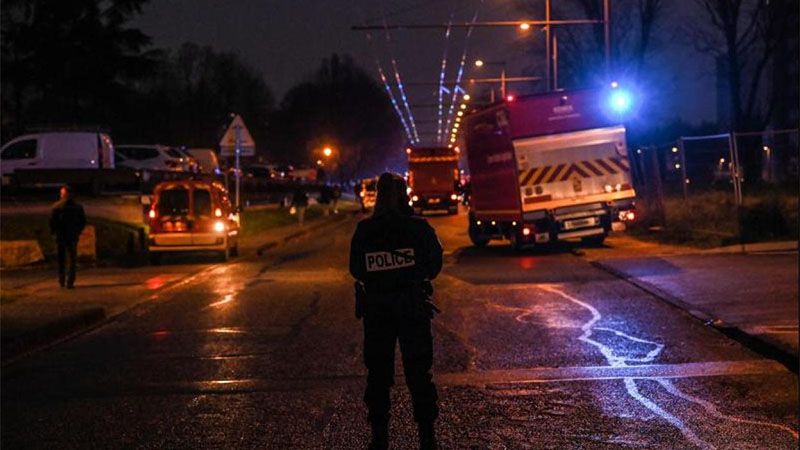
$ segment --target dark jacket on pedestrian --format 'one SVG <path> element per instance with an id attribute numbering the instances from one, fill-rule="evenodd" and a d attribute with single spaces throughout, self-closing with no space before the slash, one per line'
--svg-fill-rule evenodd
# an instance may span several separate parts
<path id="1" fill-rule="evenodd" d="M 320 192 L 319 203 L 322 204 L 328 204 L 331 202 L 332 198 L 332 192 L 330 187 L 326 185 L 324 185 L 320 188 Z"/>
<path id="2" fill-rule="evenodd" d="M 57 202 L 53 207 L 50 220 L 50 226 L 51 234 L 55 235 L 58 242 L 62 242 L 66 243 L 73 242 L 77 242 L 86 224 L 86 220 L 83 207 L 71 198 Z"/>
<path id="3" fill-rule="evenodd" d="M 292 206 L 299 207 L 308 207 L 308 196 L 303 189 L 296 189 L 293 195 L 292 202 Z"/>

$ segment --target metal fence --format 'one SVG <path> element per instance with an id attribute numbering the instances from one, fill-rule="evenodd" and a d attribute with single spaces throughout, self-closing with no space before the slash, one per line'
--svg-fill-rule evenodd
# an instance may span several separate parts
<path id="1" fill-rule="evenodd" d="M 798 233 L 798 129 L 744 133 L 731 133 L 702 136 L 686 136 L 666 145 L 642 147 L 632 152 L 634 180 L 639 194 L 643 220 L 648 227 L 667 230 L 679 240 L 707 241 L 711 246 L 767 240 L 796 240 Z"/>

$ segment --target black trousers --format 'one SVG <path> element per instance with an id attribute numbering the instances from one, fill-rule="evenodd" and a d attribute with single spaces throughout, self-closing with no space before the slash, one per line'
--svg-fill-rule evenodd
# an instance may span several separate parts
<path id="1" fill-rule="evenodd" d="M 412 398 L 415 421 L 420 424 L 433 423 L 438 416 L 438 396 L 432 377 L 433 348 L 430 317 L 421 302 L 409 294 L 378 296 L 368 296 L 364 319 L 364 361 L 368 371 L 366 391 L 364 397 L 368 410 L 368 418 L 373 424 L 389 420 L 390 410 L 390 390 L 394 383 L 395 345 L 399 341 L 406 383 Z"/>
<path id="2" fill-rule="evenodd" d="M 77 249 L 78 241 L 63 241 L 59 240 L 57 244 L 58 270 L 59 282 L 63 286 L 66 282 L 66 285 L 70 286 L 74 285 L 76 275 Z"/>

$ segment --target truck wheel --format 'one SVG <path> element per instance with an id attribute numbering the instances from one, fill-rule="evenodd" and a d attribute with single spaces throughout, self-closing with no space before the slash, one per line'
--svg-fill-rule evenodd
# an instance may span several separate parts
<path id="1" fill-rule="evenodd" d="M 602 234 L 594 236 L 586 237 L 581 239 L 582 243 L 586 246 L 593 247 L 601 247 L 603 244 L 607 234 Z"/>
<path id="2" fill-rule="evenodd" d="M 162 256 L 163 255 L 159 252 L 150 252 L 149 255 L 149 260 L 151 265 L 157 266 L 161 264 Z"/>
<path id="3" fill-rule="evenodd" d="M 475 246 L 480 247 L 485 247 L 488 243 L 490 239 L 481 233 L 477 226 L 471 220 L 468 229 L 468 234 L 471 241 Z"/>
<path id="4" fill-rule="evenodd" d="M 92 178 L 91 183 L 90 190 L 91 188 L 91 194 L 94 196 L 98 196 L 102 193 L 104 189 L 104 185 L 103 181 L 99 178 L 95 177 L 97 178 Z"/>
<path id="5" fill-rule="evenodd" d="M 523 248 L 523 246 L 519 239 L 519 238 L 516 232 L 512 231 L 509 236 L 510 245 L 514 251 L 521 251 Z"/>

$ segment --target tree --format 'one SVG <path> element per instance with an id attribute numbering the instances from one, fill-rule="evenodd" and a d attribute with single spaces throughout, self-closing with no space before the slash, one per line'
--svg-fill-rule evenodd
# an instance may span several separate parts
<path id="1" fill-rule="evenodd" d="M 145 51 L 151 40 L 140 31 L 127 26 L 128 22 L 139 13 L 146 0 L 82 0 L 69 2 L 58 0 L 10 0 L 4 2 L 2 10 L 2 108 L 4 136 L 19 133 L 31 124 L 79 124 L 107 122 L 111 118 L 118 118 L 124 107 L 118 100 L 127 96 L 132 82 L 146 76 L 153 63 L 153 54 Z"/>
<path id="2" fill-rule="evenodd" d="M 334 157 L 339 166 L 338 174 L 340 178 L 352 178 L 358 175 L 374 173 L 387 167 L 392 159 L 404 156 L 402 149 L 403 140 L 400 127 L 384 91 L 366 71 L 355 64 L 351 57 L 334 54 L 322 62 L 321 66 L 306 80 L 295 86 L 287 92 L 270 126 L 271 144 L 274 148 L 273 156 L 285 162 L 306 164 L 320 158 L 319 151 L 326 146 L 334 147 L 338 153 Z"/>
<path id="3" fill-rule="evenodd" d="M 185 43 L 177 51 L 166 52 L 150 77 L 138 86 L 140 101 L 134 106 L 139 120 L 131 120 L 131 125 L 119 130 L 119 137 L 149 142 L 161 142 L 193 146 L 212 147 L 216 145 L 230 120 L 229 113 L 236 113 L 242 116 L 257 144 L 257 151 L 265 153 L 267 124 L 274 102 L 273 96 L 262 75 L 234 53 L 218 52 L 207 46 L 201 47 L 195 44 Z"/>
<path id="4" fill-rule="evenodd" d="M 717 62 L 727 89 L 729 128 L 735 131 L 758 130 L 763 128 L 769 120 L 775 100 L 782 93 L 774 90 L 767 96 L 764 75 L 778 45 L 789 37 L 789 33 L 798 31 L 791 29 L 789 20 L 797 6 L 794 0 L 696 0 L 706 13 L 709 26 L 696 27 L 694 33 L 699 50 L 712 55 Z"/>
<path id="5" fill-rule="evenodd" d="M 605 74 L 605 36 L 603 24 L 553 27 L 553 32 L 558 34 L 559 56 L 559 87 L 580 88 L 595 86 L 600 82 L 605 82 L 609 76 L 630 78 L 633 82 L 642 83 L 644 78 L 649 78 L 647 59 L 652 49 L 655 33 L 664 11 L 664 0 L 615 0 L 611 9 L 611 64 L 612 74 Z M 570 0 L 553 5 L 552 20 L 580 19 L 599 20 L 603 18 L 603 0 Z M 543 1 L 521 1 L 520 6 L 527 14 L 540 16 L 544 10 Z M 537 56 L 542 60 L 541 49 L 536 48 Z M 543 48 L 543 44 L 537 44 Z"/>

